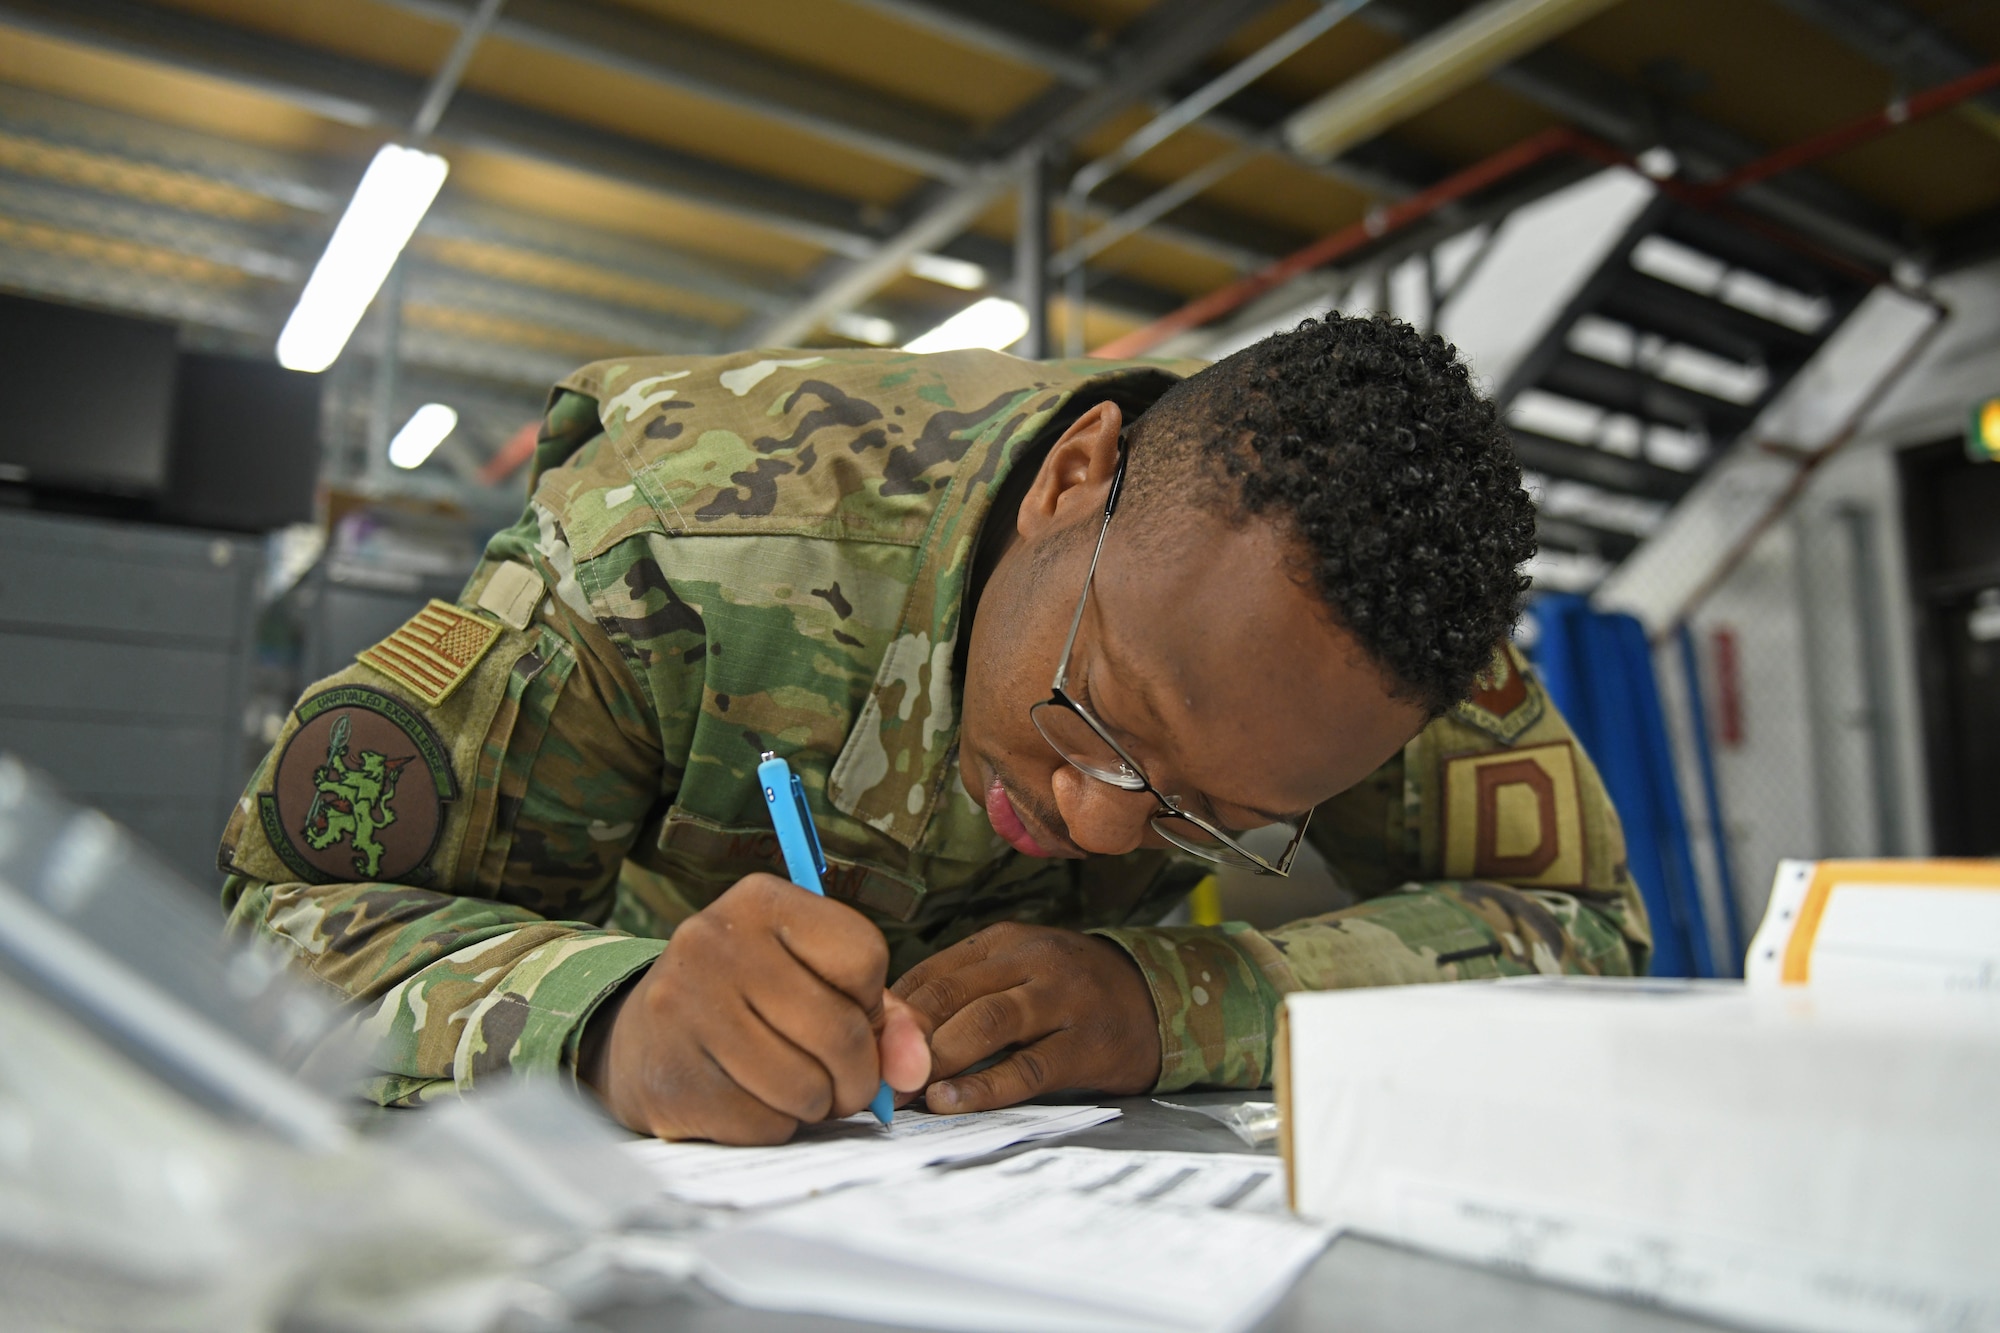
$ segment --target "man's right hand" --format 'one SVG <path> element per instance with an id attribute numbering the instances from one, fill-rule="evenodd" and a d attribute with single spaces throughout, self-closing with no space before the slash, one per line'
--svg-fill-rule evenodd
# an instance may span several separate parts
<path id="1" fill-rule="evenodd" d="M 877 928 L 849 906 L 818 897 L 772 874 L 748 876 L 675 930 L 671 944 L 650 968 L 590 1020 L 578 1074 L 628 1128 L 668 1139 L 704 1139 L 733 1144 L 777 1144 L 789 1138 L 798 1124 L 853 1114 L 867 1106 L 884 1078 L 900 1093 L 922 1088 L 931 1073 L 927 1030 L 913 1010 L 886 992 L 887 947 Z"/>

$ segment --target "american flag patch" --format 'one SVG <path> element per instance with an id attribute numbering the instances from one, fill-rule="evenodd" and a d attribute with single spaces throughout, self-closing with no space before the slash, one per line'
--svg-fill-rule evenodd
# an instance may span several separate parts
<path id="1" fill-rule="evenodd" d="M 465 679 L 501 634 L 501 625 L 435 598 L 427 606 L 386 639 L 358 654 L 358 659 L 407 687 L 432 707 L 442 704 Z"/>

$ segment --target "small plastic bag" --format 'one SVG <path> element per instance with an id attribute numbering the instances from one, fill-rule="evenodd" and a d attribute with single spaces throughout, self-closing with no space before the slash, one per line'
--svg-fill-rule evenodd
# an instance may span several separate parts
<path id="1" fill-rule="evenodd" d="M 1262 1148 L 1275 1142 L 1280 1132 L 1281 1116 L 1274 1102 L 1247 1101 L 1238 1103 L 1201 1106 L 1183 1104 L 1155 1098 L 1156 1104 L 1205 1116 L 1221 1123 L 1252 1149 Z"/>

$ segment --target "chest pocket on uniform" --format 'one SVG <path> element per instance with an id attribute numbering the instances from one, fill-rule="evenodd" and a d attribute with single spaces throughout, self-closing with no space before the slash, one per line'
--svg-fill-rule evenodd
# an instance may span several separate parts
<path id="1" fill-rule="evenodd" d="M 707 906 L 744 876 L 759 872 L 785 875 L 783 857 L 773 830 L 768 824 L 741 827 L 722 825 L 676 805 L 669 810 L 660 830 L 656 852 L 646 859 L 648 866 L 671 878 L 679 895 L 696 907 Z M 880 863 L 844 856 L 829 846 L 825 852 L 828 872 L 821 878 L 826 895 L 898 922 L 910 919 L 925 894 L 919 881 Z"/>

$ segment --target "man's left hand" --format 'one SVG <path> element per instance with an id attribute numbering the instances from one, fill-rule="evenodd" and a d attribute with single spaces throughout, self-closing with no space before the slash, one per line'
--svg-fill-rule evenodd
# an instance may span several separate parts
<path id="1" fill-rule="evenodd" d="M 1106 939 L 1044 926 L 1002 923 L 987 928 L 916 966 L 891 988 L 931 1025 L 935 1080 L 925 1092 L 927 1108 L 936 1113 L 963 1113 L 1010 1105 L 1054 1090 L 1081 1089 L 1113 1094 L 1146 1093 L 1157 1083 L 1161 1060 L 1156 1009 L 1143 975 L 1127 953 Z M 962 1070 L 1011 1047 L 1017 1048 L 989 1068 L 955 1078 Z"/>

